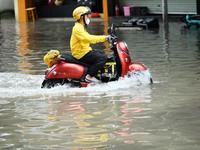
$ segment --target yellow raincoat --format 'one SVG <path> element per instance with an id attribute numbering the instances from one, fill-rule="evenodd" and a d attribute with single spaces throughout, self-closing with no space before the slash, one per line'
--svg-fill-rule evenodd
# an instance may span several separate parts
<path id="1" fill-rule="evenodd" d="M 76 21 L 75 25 L 72 30 L 72 33 L 70 41 L 70 46 L 72 54 L 72 56 L 76 58 L 76 59 L 80 59 L 81 58 L 90 51 L 93 49 L 90 46 L 90 44 L 94 44 L 107 41 L 106 40 L 106 36 L 104 35 L 90 35 L 86 30 L 83 25 L 77 22 Z"/>

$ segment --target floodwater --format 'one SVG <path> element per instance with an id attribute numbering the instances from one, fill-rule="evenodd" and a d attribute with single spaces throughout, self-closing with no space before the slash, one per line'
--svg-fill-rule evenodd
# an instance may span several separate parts
<path id="1" fill-rule="evenodd" d="M 150 69 L 143 76 L 121 79 L 117 81 L 84 88 L 57 87 L 52 89 L 41 89 L 40 87 L 44 77 L 44 73 L 46 66 L 43 62 L 43 57 L 49 49 L 58 49 L 62 53 L 70 53 L 69 46 L 69 39 L 73 22 L 53 20 L 39 20 L 35 23 L 16 23 L 13 17 L 1 20 L 0 35 L 0 136 L 0 150 L 87 150 L 91 149 L 114 150 L 142 150 L 146 149 L 151 150 L 199 150 L 200 146 L 200 34 L 200 30 L 193 30 L 181 31 L 183 24 L 178 21 L 169 22 L 169 28 L 164 29 L 161 21 L 159 30 L 117 30 L 119 39 L 127 42 L 130 52 L 132 60 L 143 63 Z M 88 30 L 94 34 L 101 34 L 106 33 L 106 25 L 101 21 L 94 21 Z M 99 44 L 92 46 L 96 49 L 105 49 L 109 44 Z M 146 76 L 149 77 L 149 72 L 153 78 L 155 84 L 151 85 L 146 81 Z"/>

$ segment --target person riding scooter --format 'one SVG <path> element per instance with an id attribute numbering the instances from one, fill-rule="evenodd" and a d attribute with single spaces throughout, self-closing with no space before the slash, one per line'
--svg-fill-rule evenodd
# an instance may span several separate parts
<path id="1" fill-rule="evenodd" d="M 106 40 L 110 40 L 111 36 L 109 35 L 93 35 L 89 34 L 86 30 L 86 28 L 90 23 L 89 14 L 91 14 L 91 11 L 89 7 L 82 6 L 78 6 L 73 12 L 73 17 L 76 21 L 74 26 L 72 30 L 72 33 L 70 41 L 70 45 L 72 56 L 80 61 L 88 64 L 92 66 L 89 69 L 88 73 L 85 77 L 85 81 L 88 82 L 98 82 L 98 81 L 95 77 L 100 69 L 104 66 L 107 60 L 108 59 L 106 55 L 98 51 L 93 50 L 90 46 L 90 44 L 94 44 L 102 42 L 105 42 Z"/>
<path id="2" fill-rule="evenodd" d="M 48 66 L 49 68 L 45 70 L 45 78 L 42 83 L 41 88 L 51 88 L 57 86 L 61 86 L 66 85 L 70 87 L 86 87 L 89 85 L 96 85 L 96 83 L 89 84 L 91 83 L 85 81 L 85 76 L 86 76 L 91 65 L 81 62 L 74 58 L 71 54 L 61 55 L 60 54 L 58 50 L 50 50 L 44 57 L 44 61 Z M 126 42 L 122 41 L 118 41 L 117 38 L 115 30 L 115 27 L 112 23 L 112 25 L 108 27 L 108 32 L 112 37 L 114 37 L 109 40 L 110 45 L 110 49 L 113 52 L 112 57 L 109 58 L 104 66 L 99 70 L 97 75 L 95 77 L 101 82 L 105 83 L 109 82 L 116 81 L 121 78 L 128 77 L 138 76 L 142 75 L 142 79 L 146 71 L 148 72 L 148 68 L 144 65 L 138 62 L 132 62 Z M 147 79 L 149 79 L 150 83 L 153 83 L 151 76 L 147 76 Z"/>

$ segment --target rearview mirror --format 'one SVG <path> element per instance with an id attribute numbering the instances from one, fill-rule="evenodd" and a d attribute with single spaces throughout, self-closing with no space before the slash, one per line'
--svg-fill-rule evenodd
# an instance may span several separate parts
<path id="1" fill-rule="evenodd" d="M 110 24 L 112 25 L 108 27 L 108 34 L 113 35 L 115 35 L 115 25 L 114 24 Z"/>

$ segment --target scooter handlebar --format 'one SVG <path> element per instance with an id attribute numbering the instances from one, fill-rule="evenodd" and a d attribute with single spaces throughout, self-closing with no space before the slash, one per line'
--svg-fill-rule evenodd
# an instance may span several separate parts
<path id="1" fill-rule="evenodd" d="M 113 35 L 108 35 L 107 34 L 106 39 L 109 43 L 112 43 L 117 41 L 117 36 Z"/>

